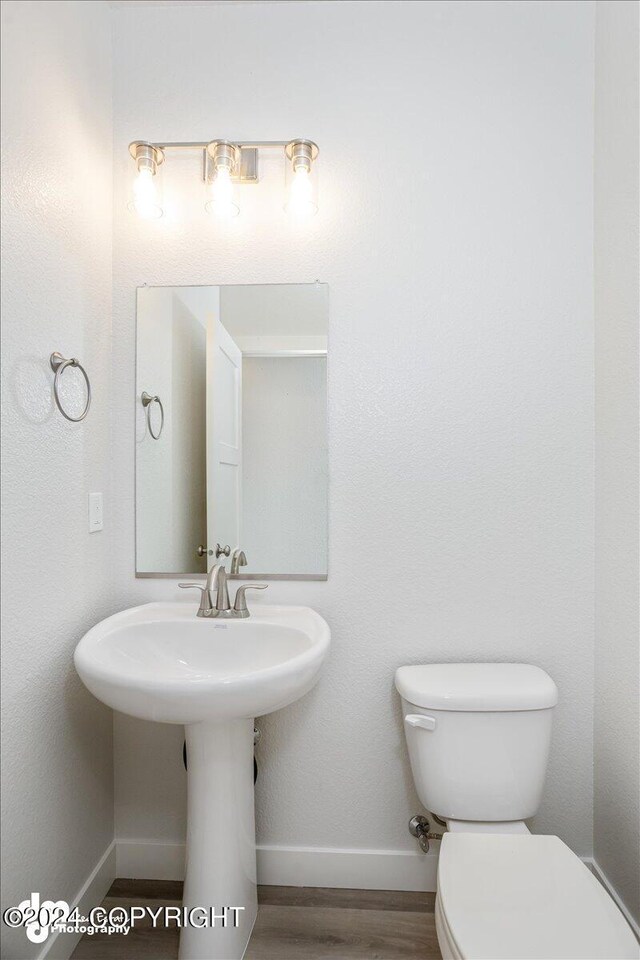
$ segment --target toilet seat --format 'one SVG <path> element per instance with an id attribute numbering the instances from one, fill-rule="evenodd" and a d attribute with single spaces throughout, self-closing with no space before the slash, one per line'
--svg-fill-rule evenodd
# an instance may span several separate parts
<path id="1" fill-rule="evenodd" d="M 439 858 L 436 920 L 443 957 L 465 960 L 639 960 L 640 948 L 629 926 L 613 900 L 589 870 L 557 836 L 445 833 Z"/>

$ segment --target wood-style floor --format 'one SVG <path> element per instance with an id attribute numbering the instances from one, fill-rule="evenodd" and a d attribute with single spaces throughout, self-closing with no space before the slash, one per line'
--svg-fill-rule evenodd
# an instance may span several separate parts
<path id="1" fill-rule="evenodd" d="M 442 960 L 435 932 L 434 893 L 261 886 L 258 891 L 259 905 L 257 920 L 244 960 Z M 74 951 L 72 960 L 175 960 L 178 955 L 179 930 L 176 926 L 154 929 L 148 919 L 146 925 L 136 926 L 127 935 L 85 934 Z M 134 880 L 116 880 L 102 905 L 108 909 L 115 907 L 180 905 L 183 885 L 177 882 Z"/>

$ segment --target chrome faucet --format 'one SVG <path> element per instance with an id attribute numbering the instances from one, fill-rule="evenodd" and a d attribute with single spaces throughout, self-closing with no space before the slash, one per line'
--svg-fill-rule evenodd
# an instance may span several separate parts
<path id="1" fill-rule="evenodd" d="M 231 610 L 227 582 L 227 578 L 226 569 L 223 564 L 215 564 L 210 570 L 207 577 L 206 589 L 208 590 L 212 601 L 212 608 L 216 611 L 218 616 L 227 614 Z"/>
<path id="2" fill-rule="evenodd" d="M 251 589 L 267 589 L 267 584 L 244 584 L 237 589 L 234 606 L 231 608 L 228 590 L 226 569 L 223 564 L 214 564 L 209 571 L 205 586 L 195 583 L 179 583 L 178 586 L 183 589 L 194 588 L 201 590 L 200 604 L 196 616 L 202 618 L 213 618 L 244 619 L 250 616 L 246 601 L 246 590 Z"/>

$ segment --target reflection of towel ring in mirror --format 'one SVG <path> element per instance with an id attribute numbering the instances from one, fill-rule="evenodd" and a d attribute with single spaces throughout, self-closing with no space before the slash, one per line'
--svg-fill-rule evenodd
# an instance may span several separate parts
<path id="1" fill-rule="evenodd" d="M 85 419 L 89 410 L 91 402 L 91 385 L 87 374 L 84 368 L 76 358 L 65 359 L 59 352 L 53 352 L 50 356 L 50 364 L 52 369 L 55 373 L 53 388 L 55 401 L 59 410 L 66 419 L 72 422 L 79 422 Z M 82 373 L 86 384 L 87 392 L 87 399 L 83 412 L 78 416 L 72 416 L 66 412 L 62 405 L 59 394 L 59 381 L 65 369 L 70 366 L 75 367 Z"/>
<path id="2" fill-rule="evenodd" d="M 158 440 L 161 436 L 164 424 L 164 411 L 162 403 L 158 395 L 151 396 L 148 392 L 143 391 L 141 397 L 142 403 L 146 410 L 146 417 L 148 429 L 151 436 L 154 440 Z M 157 403 L 160 409 L 161 419 L 157 435 L 153 430 L 151 423 L 151 403 Z"/>

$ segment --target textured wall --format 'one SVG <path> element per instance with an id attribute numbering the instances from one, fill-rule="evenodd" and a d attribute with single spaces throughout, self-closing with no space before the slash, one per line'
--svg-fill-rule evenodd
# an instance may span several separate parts
<path id="1" fill-rule="evenodd" d="M 113 838 L 112 715 L 84 689 L 73 668 L 72 652 L 86 629 L 113 610 L 109 566 L 113 510 L 110 496 L 109 447 L 111 294 L 111 78 L 109 9 L 102 3 L 10 2 L 3 4 L 3 284 L 2 419 L 3 431 L 2 748 L 3 904 L 15 904 L 35 890 L 50 897 L 71 899 Z M 82 359 L 91 378 L 95 398 L 87 421 L 76 425 L 65 421 L 54 406 L 48 357 L 53 350 Z M 3 930 L 3 956 L 15 959 L 36 955 L 40 948 L 26 940 L 23 932 Z M 101 490 L 105 498 L 105 530 L 89 536 L 87 494 Z"/>
<path id="2" fill-rule="evenodd" d="M 333 649 L 320 683 L 303 701 L 265 720 L 257 801 L 261 843 L 335 847 L 414 848 L 405 823 L 418 808 L 406 757 L 393 673 L 399 663 L 464 659 L 525 660 L 547 668 L 561 688 L 548 782 L 536 829 L 560 834 L 580 854 L 592 848 L 593 468 L 592 170 L 593 8 L 588 2 L 453 3 L 293 3 L 131 8 L 115 10 L 114 494 L 117 498 L 114 567 L 117 606 L 179 595 L 173 582 L 134 580 L 133 416 L 135 287 L 143 283 L 329 282 L 331 303 L 329 380 L 330 576 L 328 583 L 273 583 L 267 599 L 310 603 L 326 617 L 333 630 Z M 282 215 L 282 161 L 265 164 L 265 182 L 243 192 L 242 216 L 222 231 L 202 212 L 199 156 L 171 156 L 164 167 L 168 217 L 155 223 L 136 222 L 125 209 L 132 168 L 126 146 L 132 139 L 248 138 L 312 137 L 321 144 L 321 208 L 313 223 L 298 230 Z M 183 838 L 182 731 L 116 717 L 117 832 L 123 837 Z"/>
<path id="3" fill-rule="evenodd" d="M 638 182 L 638 3 L 607 0 L 596 6 L 595 216 L 596 439 L 596 641 L 595 668 L 595 800 L 594 849 L 596 861 L 640 922 L 640 764 L 638 741 L 640 699 L 639 680 L 639 581 L 638 526 L 639 517 L 638 402 L 639 319 Z"/>

